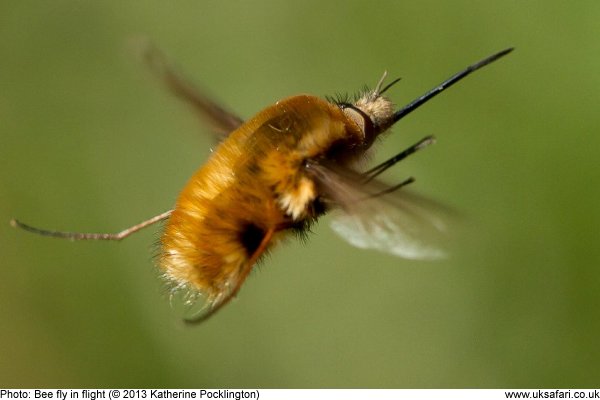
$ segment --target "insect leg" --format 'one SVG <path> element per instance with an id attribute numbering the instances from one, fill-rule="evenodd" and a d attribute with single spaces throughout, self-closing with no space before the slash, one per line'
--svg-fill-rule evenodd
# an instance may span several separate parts
<path id="1" fill-rule="evenodd" d="M 372 180 L 383 172 L 408 156 L 423 148 L 427 146 L 435 143 L 435 138 L 432 136 L 428 136 L 401 152 L 391 158 L 372 168 L 363 173 L 366 183 Z"/>
<path id="2" fill-rule="evenodd" d="M 125 229 L 117 233 L 91 233 L 71 232 L 55 231 L 42 229 L 31 226 L 14 219 L 10 221 L 11 226 L 44 236 L 74 240 L 112 240 L 119 241 L 140 230 L 148 226 L 168 218 L 172 212 L 172 209 L 161 214 L 155 216 L 149 219 Z"/>
<path id="3" fill-rule="evenodd" d="M 414 182 L 416 180 L 412 177 L 410 177 L 405 180 L 395 185 L 376 193 L 367 197 L 366 199 L 368 199 L 378 197 L 386 194 L 391 193 L 405 186 Z"/>
<path id="4" fill-rule="evenodd" d="M 189 325 L 202 323 L 213 315 L 219 310 L 233 299 L 239 291 L 242 285 L 247 277 L 260 256 L 264 253 L 275 232 L 275 228 L 273 227 L 267 230 L 259 245 L 247 262 L 243 266 L 236 284 L 234 288 L 222 299 L 216 304 L 211 307 L 210 309 L 196 317 L 184 320 L 185 323 Z"/>

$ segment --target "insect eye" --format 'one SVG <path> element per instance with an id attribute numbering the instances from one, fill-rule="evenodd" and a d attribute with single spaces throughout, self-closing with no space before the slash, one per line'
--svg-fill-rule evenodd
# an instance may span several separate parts
<path id="1" fill-rule="evenodd" d="M 351 104 L 344 104 L 344 107 L 340 107 L 345 115 L 356 124 L 364 136 L 365 139 L 372 134 L 373 128 L 373 124 L 370 118 L 361 110 L 357 108 Z"/>

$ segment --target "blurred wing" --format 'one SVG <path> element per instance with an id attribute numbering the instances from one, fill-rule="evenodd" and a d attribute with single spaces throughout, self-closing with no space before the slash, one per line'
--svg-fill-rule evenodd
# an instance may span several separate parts
<path id="1" fill-rule="evenodd" d="M 341 237 L 356 247 L 374 249 L 409 259 L 438 259 L 446 256 L 445 246 L 447 239 L 447 221 L 450 212 L 434 202 L 406 191 L 404 188 L 386 194 L 378 195 L 392 187 L 378 181 L 364 183 L 364 177 L 358 172 L 333 165 L 324 165 L 320 163 L 309 167 L 310 171 L 319 183 L 321 191 L 336 209 L 332 216 L 331 228 Z"/>
<path id="2" fill-rule="evenodd" d="M 162 52 L 151 44 L 145 43 L 140 46 L 143 59 L 155 75 L 161 79 L 172 93 L 189 104 L 198 113 L 201 118 L 210 125 L 218 141 L 225 139 L 228 135 L 239 127 L 244 122 L 241 118 L 222 107 L 201 92 L 192 84 L 184 79 L 173 66 Z"/>

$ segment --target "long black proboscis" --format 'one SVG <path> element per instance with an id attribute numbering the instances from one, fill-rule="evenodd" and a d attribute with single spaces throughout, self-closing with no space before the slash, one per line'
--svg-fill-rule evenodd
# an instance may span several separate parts
<path id="1" fill-rule="evenodd" d="M 508 48 L 484 59 L 470 66 L 454 75 L 426 93 L 405 106 L 396 112 L 393 117 L 393 122 L 396 122 L 435 96 L 473 72 L 489 64 L 510 53 L 515 48 Z"/>

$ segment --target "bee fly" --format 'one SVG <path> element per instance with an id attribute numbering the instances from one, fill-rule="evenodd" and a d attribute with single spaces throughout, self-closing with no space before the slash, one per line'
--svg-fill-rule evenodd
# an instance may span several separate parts
<path id="1" fill-rule="evenodd" d="M 370 169 L 363 169 L 367 151 L 377 139 L 402 118 L 468 75 L 510 53 L 511 48 L 496 53 L 464 69 L 400 109 L 384 95 L 398 79 L 384 86 L 385 74 L 373 90 L 366 90 L 353 101 L 326 100 L 310 95 L 298 95 L 281 100 L 263 110 L 245 122 L 211 100 L 184 80 L 169 64 L 158 50 L 151 48 L 145 52 L 146 60 L 174 94 L 186 101 L 210 124 L 220 143 L 209 159 L 192 177 L 181 192 L 174 208 L 115 234 L 79 233 L 42 230 L 12 219 L 11 225 L 42 235 L 77 240 L 120 240 L 158 221 L 166 220 L 158 263 L 163 274 L 178 289 L 186 289 L 205 296 L 205 306 L 202 313 L 189 322 L 202 322 L 229 302 L 237 293 L 259 258 L 290 234 L 306 232 L 311 224 L 328 211 L 338 210 L 331 224 L 335 232 L 356 247 L 376 249 L 409 259 L 438 258 L 444 253 L 428 240 L 445 229 L 443 223 L 430 215 L 419 197 L 398 189 L 412 182 L 412 177 L 395 185 L 387 185 L 376 179 L 385 171 L 411 154 L 434 142 L 433 136 L 426 137 L 395 156 Z"/>

